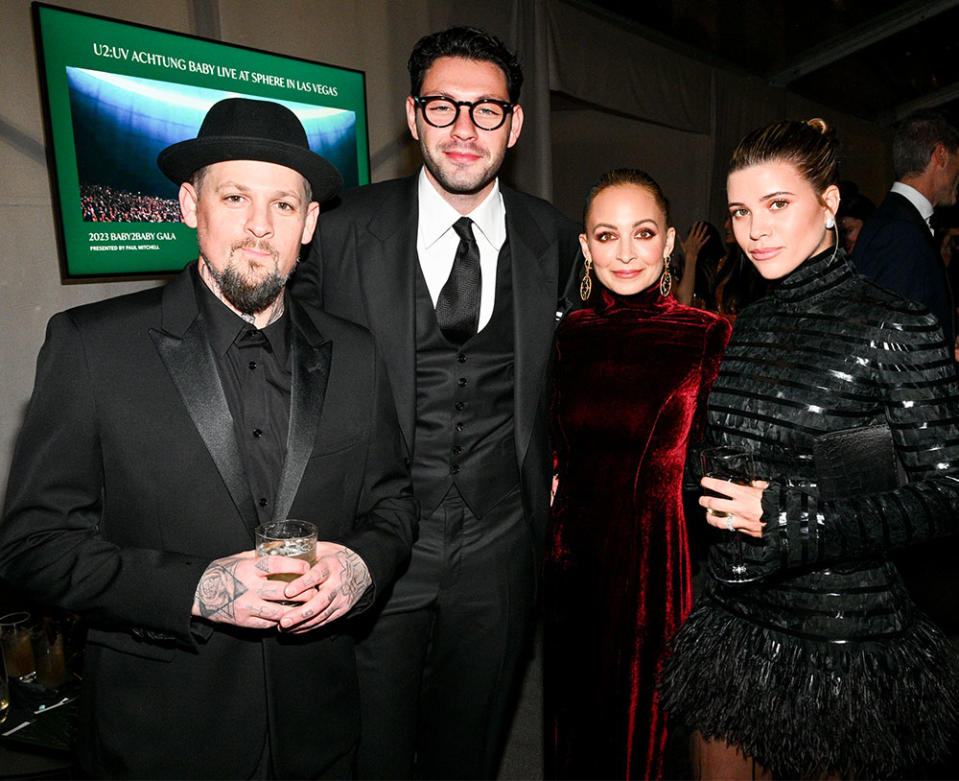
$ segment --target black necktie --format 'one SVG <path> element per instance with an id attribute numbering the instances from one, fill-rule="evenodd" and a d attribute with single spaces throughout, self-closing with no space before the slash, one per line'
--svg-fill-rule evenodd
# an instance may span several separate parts
<path id="1" fill-rule="evenodd" d="M 458 345 L 463 343 L 476 333 L 478 328 L 481 291 L 481 274 L 479 249 L 472 232 L 470 218 L 462 217 L 454 223 L 453 228 L 460 238 L 450 275 L 439 295 L 436 306 L 436 317 L 441 330 L 448 341 Z"/>

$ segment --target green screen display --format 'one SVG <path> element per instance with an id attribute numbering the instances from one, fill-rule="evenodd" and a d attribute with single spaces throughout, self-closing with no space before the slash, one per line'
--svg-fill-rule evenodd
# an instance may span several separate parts
<path id="1" fill-rule="evenodd" d="M 345 186 L 369 183 L 369 160 L 364 73 L 37 4 L 33 7 L 45 113 L 64 277 L 69 279 L 163 275 L 176 272 L 196 256 L 195 231 L 180 222 L 177 185 L 167 180 L 155 164 L 158 152 L 173 143 L 195 137 L 206 112 L 213 103 L 230 96 L 279 101 L 295 112 L 306 129 L 311 148 L 332 162 L 343 175 Z"/>

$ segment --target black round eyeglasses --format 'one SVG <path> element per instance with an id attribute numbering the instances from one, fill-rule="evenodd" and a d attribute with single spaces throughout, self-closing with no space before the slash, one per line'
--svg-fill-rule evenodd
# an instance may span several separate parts
<path id="1" fill-rule="evenodd" d="M 449 127 L 457 121 L 461 107 L 468 107 L 471 120 L 476 127 L 490 131 L 495 130 L 502 126 L 507 116 L 513 112 L 514 104 L 493 99 L 483 99 L 475 102 L 457 101 L 445 96 L 419 96 L 413 98 L 414 104 L 420 108 L 427 123 L 438 128 Z"/>

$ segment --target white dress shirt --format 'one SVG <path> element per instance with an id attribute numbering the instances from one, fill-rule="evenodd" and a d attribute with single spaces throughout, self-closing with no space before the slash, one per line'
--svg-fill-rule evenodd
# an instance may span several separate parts
<path id="1" fill-rule="evenodd" d="M 452 225 L 463 216 L 468 216 L 473 222 L 473 233 L 479 249 L 482 285 L 478 329 L 484 328 L 491 318 L 495 301 L 495 285 L 498 256 L 506 238 L 505 208 L 497 179 L 488 197 L 468 215 L 461 214 L 444 200 L 427 177 L 425 169 L 421 169 L 418 182 L 418 210 L 417 251 L 419 260 L 434 306 L 450 274 L 460 239 Z"/>
<path id="2" fill-rule="evenodd" d="M 933 204 L 921 193 L 911 186 L 898 181 L 895 181 L 891 187 L 891 191 L 899 194 L 906 198 L 919 212 L 926 224 L 932 234 L 933 230 L 931 223 L 931 218 L 934 212 Z"/>

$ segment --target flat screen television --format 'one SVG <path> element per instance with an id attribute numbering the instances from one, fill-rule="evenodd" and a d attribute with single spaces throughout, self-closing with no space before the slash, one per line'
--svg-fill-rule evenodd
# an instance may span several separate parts
<path id="1" fill-rule="evenodd" d="M 33 10 L 50 171 L 63 279 L 80 280 L 160 276 L 177 272 L 196 256 L 195 232 L 180 221 L 177 188 L 155 165 L 158 152 L 172 143 L 194 137 L 210 105 L 229 96 L 272 100 L 288 106 L 303 122 L 311 148 L 337 166 L 347 186 L 369 183 L 369 155 L 364 72 L 348 69 L 34 3 Z"/>

